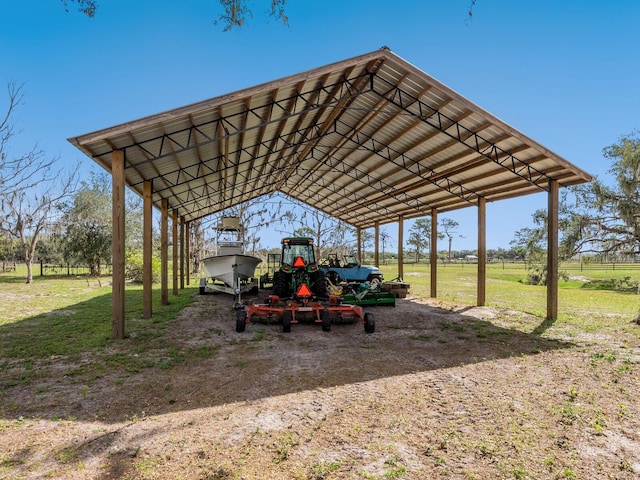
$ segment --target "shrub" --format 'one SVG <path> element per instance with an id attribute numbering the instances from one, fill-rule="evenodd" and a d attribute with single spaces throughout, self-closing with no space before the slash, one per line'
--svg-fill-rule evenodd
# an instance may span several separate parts
<path id="1" fill-rule="evenodd" d="M 143 257 L 141 253 L 129 253 L 125 260 L 125 277 L 132 282 L 140 284 L 143 283 Z M 152 282 L 157 283 L 160 281 L 161 267 L 159 258 L 153 256 L 152 261 Z"/>

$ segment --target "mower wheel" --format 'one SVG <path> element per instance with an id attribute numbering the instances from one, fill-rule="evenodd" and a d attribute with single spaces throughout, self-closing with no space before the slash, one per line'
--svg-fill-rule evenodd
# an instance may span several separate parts
<path id="1" fill-rule="evenodd" d="M 240 333 L 245 331 L 247 318 L 247 313 L 245 309 L 240 309 L 236 310 L 236 332 Z"/>
<path id="2" fill-rule="evenodd" d="M 322 331 L 327 332 L 331 330 L 331 323 L 329 315 L 329 311 L 326 309 L 324 309 L 321 314 L 322 324 Z"/>
<path id="3" fill-rule="evenodd" d="M 365 313 L 364 318 L 364 328 L 366 333 L 374 333 L 375 331 L 375 322 L 373 313 L 367 312 L 369 313 Z"/>
<path id="4" fill-rule="evenodd" d="M 291 328 L 292 318 L 293 316 L 291 311 L 287 310 L 283 311 L 282 322 L 283 333 L 287 333 L 291 332 Z"/>

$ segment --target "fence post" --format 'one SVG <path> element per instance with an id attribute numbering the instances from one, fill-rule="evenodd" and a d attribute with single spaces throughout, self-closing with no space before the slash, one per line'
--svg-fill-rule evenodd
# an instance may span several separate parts
<path id="1" fill-rule="evenodd" d="M 41 259 L 40 264 L 40 276 L 44 276 L 43 262 Z"/>

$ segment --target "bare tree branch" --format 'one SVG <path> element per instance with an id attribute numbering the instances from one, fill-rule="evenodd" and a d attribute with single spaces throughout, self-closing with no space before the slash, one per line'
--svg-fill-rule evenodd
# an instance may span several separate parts
<path id="1" fill-rule="evenodd" d="M 31 267 L 40 235 L 49 220 L 54 209 L 75 187 L 77 169 L 66 175 L 59 171 L 54 172 L 53 167 L 59 158 L 48 159 L 42 151 L 35 147 L 28 153 L 14 157 L 9 154 L 10 143 L 15 135 L 12 120 L 17 105 L 22 103 L 22 87 L 10 83 L 8 87 L 9 100 L 7 110 L 0 125 L 0 233 L 18 239 L 21 243 L 25 260 L 27 264 L 27 284 L 32 282 L 32 271 Z"/>

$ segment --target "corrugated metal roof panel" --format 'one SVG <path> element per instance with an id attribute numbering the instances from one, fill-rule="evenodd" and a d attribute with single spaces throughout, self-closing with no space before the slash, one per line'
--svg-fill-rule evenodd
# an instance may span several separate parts
<path id="1" fill-rule="evenodd" d="M 451 210 L 477 204 L 480 197 L 490 201 L 543 191 L 551 178 L 566 186 L 591 180 L 589 175 L 386 49 L 381 50 L 187 106 L 70 139 L 81 150 L 110 171 L 113 150 L 124 150 L 126 183 L 141 195 L 144 181 L 153 181 L 153 201 L 158 208 L 163 198 L 186 220 L 193 220 L 278 190 L 355 226 L 364 227 L 427 214 L 430 209 Z"/>

